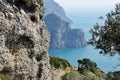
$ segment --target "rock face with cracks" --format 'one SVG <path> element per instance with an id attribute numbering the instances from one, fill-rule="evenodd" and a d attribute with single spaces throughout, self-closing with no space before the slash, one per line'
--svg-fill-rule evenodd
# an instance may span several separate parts
<path id="1" fill-rule="evenodd" d="M 43 1 L 41 0 L 0 0 L 0 73 L 4 73 L 9 75 L 12 76 L 13 79 L 11 80 L 51 80 L 50 75 L 49 69 L 50 69 L 48 53 L 47 52 L 49 41 L 49 36 L 44 25 L 43 17 L 44 13 Z"/>

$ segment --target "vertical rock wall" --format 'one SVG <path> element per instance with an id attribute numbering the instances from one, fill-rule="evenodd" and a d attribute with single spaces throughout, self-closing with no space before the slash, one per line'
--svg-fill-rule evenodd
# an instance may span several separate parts
<path id="1" fill-rule="evenodd" d="M 0 0 L 0 73 L 5 74 L 12 76 L 13 80 L 50 80 L 50 74 L 49 70 L 50 66 L 49 63 L 49 59 L 47 51 L 49 42 L 49 36 L 44 25 L 43 18 L 44 11 L 43 2 L 42 0 Z"/>

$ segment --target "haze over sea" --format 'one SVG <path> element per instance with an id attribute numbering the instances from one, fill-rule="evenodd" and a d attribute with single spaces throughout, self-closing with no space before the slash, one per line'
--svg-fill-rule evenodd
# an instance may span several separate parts
<path id="1" fill-rule="evenodd" d="M 118 67 L 116 66 L 120 64 L 119 59 L 120 61 L 120 56 L 118 55 L 116 55 L 112 57 L 108 56 L 108 55 L 106 56 L 99 54 L 99 50 L 94 49 L 94 48 L 95 47 L 90 45 L 85 47 L 79 48 L 75 48 L 59 49 L 49 49 L 49 52 L 50 56 L 54 56 L 66 59 L 72 64 L 70 65 L 76 66 L 78 65 L 77 62 L 78 59 L 89 58 L 95 62 L 96 62 L 99 68 L 103 70 L 103 71 L 107 73 L 108 72 L 113 71 L 120 70 L 120 66 Z M 81 9 L 83 10 L 79 9 L 75 9 L 71 10 L 67 8 L 65 9 L 67 16 L 73 21 L 73 25 L 72 23 L 71 28 L 82 28 L 85 34 L 85 37 L 87 41 L 91 38 L 91 36 L 89 32 L 89 31 L 93 26 L 94 24 L 98 22 L 101 26 L 104 22 L 104 20 L 97 19 L 101 16 L 103 16 L 105 20 L 105 15 L 112 10 L 114 10 L 115 5 L 112 5 L 112 7 L 106 7 L 102 9 L 102 8 L 98 10 L 98 9 L 87 10 Z M 58 1 L 59 3 L 59 0 Z"/>

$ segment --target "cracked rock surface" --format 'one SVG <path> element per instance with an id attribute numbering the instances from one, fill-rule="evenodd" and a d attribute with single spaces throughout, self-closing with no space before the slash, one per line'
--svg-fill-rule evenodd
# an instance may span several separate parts
<path id="1" fill-rule="evenodd" d="M 13 80 L 51 80 L 50 75 L 49 69 L 50 69 L 48 53 L 47 53 L 49 41 L 49 36 L 47 31 L 44 25 L 43 17 L 44 13 L 43 1 L 41 0 L 0 0 L 0 72 L 3 73 L 7 74 L 11 76 L 12 76 Z"/>

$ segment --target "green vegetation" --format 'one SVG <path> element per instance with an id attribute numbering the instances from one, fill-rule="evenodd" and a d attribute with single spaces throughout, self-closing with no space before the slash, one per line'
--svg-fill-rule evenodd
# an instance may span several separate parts
<path id="1" fill-rule="evenodd" d="M 105 80 L 105 75 L 102 74 L 104 73 L 98 73 L 96 74 L 90 71 L 85 71 L 87 72 L 83 74 L 78 72 L 79 71 L 72 71 L 68 73 L 67 73 L 60 78 L 63 80 Z M 102 75 L 102 77 L 100 77 L 97 75 Z"/>
<path id="2" fill-rule="evenodd" d="M 120 4 L 116 5 L 116 6 L 115 10 L 110 12 L 110 13 L 107 14 L 107 19 L 105 21 L 104 26 L 100 26 L 99 24 L 96 24 L 93 29 L 90 30 L 91 35 L 92 33 L 92 38 L 89 43 L 95 46 L 96 48 L 102 50 L 99 52 L 103 54 L 107 55 L 105 54 L 112 56 L 116 54 L 117 53 L 119 53 L 120 55 Z"/>
<path id="3" fill-rule="evenodd" d="M 3 66 L 5 67 L 1 70 L 3 71 L 0 71 L 0 80 L 13 80 L 12 76 L 13 78 L 13 76 L 9 74 L 12 72 L 12 69 L 6 66 Z"/>
<path id="4" fill-rule="evenodd" d="M 65 74 L 60 78 L 63 80 L 105 80 L 105 73 L 98 68 L 96 63 L 87 58 L 82 59 L 84 60 L 78 60 L 78 71 L 76 70 L 72 70 L 69 72 Z"/>
<path id="5" fill-rule="evenodd" d="M 67 73 L 60 78 L 63 80 L 82 80 L 82 78 L 79 73 L 78 71 L 72 71 L 68 73 Z"/>
<path id="6" fill-rule="evenodd" d="M 96 72 L 98 68 L 97 69 L 97 64 L 89 59 L 87 58 L 82 59 L 84 60 L 78 60 L 78 65 L 79 63 L 78 67 L 78 71 L 82 73 L 86 71 L 90 71 L 94 73 L 96 73 Z"/>
<path id="7" fill-rule="evenodd" d="M 55 68 L 59 71 L 61 71 L 58 69 L 63 69 L 65 73 L 65 74 L 61 76 L 61 80 L 120 80 L 120 71 L 112 72 L 108 72 L 110 73 L 106 74 L 101 70 L 98 68 L 96 63 L 87 58 L 85 58 L 82 60 L 78 60 L 78 70 L 74 69 L 76 70 L 73 69 L 67 60 L 56 57 L 50 57 L 50 62 L 51 66 Z M 9 79 L 2 79 L 5 80 L 11 80 Z M 67 68 L 71 68 L 69 69 L 67 71 Z M 58 74 L 57 72 L 56 75 Z"/>
<path id="8" fill-rule="evenodd" d="M 115 71 L 117 72 L 109 72 L 107 75 L 107 79 L 105 80 L 120 80 L 120 71 Z"/>
<path id="9" fill-rule="evenodd" d="M 56 57 L 50 57 L 50 62 L 51 66 L 57 69 L 66 69 L 67 67 L 71 67 L 70 63 L 67 61 L 67 60 Z"/>
<path id="10" fill-rule="evenodd" d="M 84 78 L 81 80 L 104 80 L 105 76 L 105 73 L 98 68 L 96 63 L 87 58 L 82 59 L 84 60 L 78 60 L 78 70 L 80 74 L 84 75 Z"/>
<path id="11" fill-rule="evenodd" d="M 105 21 L 103 26 L 102 26 L 97 23 L 94 25 L 93 29 L 90 30 L 91 36 L 92 34 L 92 39 L 89 40 L 89 43 L 96 47 L 96 49 L 100 49 L 101 50 L 100 53 L 106 55 L 114 56 L 115 54 L 119 54 L 120 56 L 120 3 L 118 4 L 117 4 L 114 11 L 111 11 L 111 12 L 107 14 L 107 19 Z M 109 72 L 107 75 L 107 79 L 105 80 L 120 80 L 120 71 L 115 71 L 117 72 Z M 79 63 L 81 63 L 80 60 Z"/>
<path id="12" fill-rule="evenodd" d="M 11 76 L 3 74 L 0 74 L 0 80 L 12 80 Z"/>

